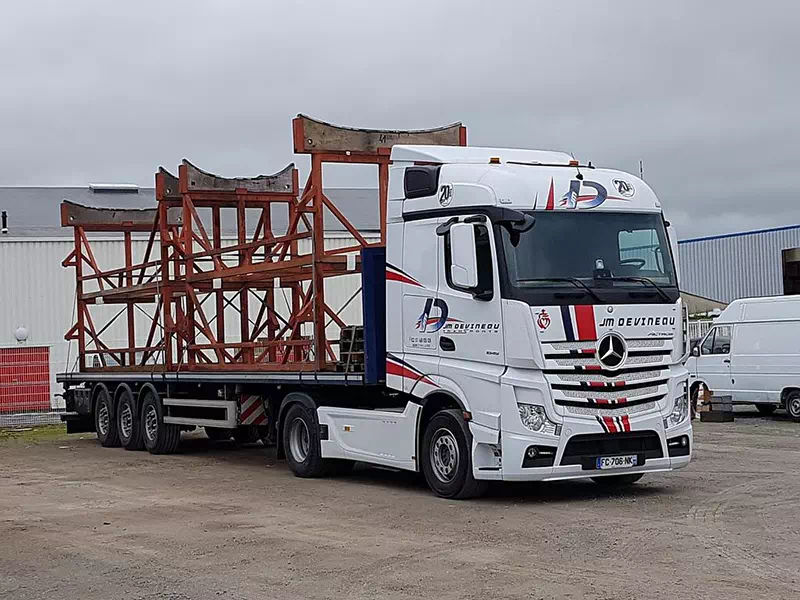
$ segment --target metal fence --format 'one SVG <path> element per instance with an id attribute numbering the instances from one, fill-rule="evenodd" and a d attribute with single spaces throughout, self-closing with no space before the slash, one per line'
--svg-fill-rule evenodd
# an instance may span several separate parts
<path id="1" fill-rule="evenodd" d="M 49 346 L 31 346 L 20 345 L 11 347 L 0 347 L 0 427 L 15 427 L 29 425 L 52 424 L 60 422 L 60 414 L 64 411 L 62 399 L 54 397 L 52 387 L 52 374 L 51 350 Z"/>
<path id="2" fill-rule="evenodd" d="M 688 331 L 690 340 L 703 337 L 709 330 L 713 324 L 713 320 L 709 319 L 710 320 L 693 320 L 689 321 L 689 327 Z"/>

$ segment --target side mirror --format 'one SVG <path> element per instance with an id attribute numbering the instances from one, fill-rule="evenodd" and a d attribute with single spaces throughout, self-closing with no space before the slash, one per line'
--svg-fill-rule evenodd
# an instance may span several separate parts
<path id="1" fill-rule="evenodd" d="M 464 223 L 456 223 L 450 226 L 450 243 L 451 259 L 450 274 L 452 282 L 458 287 L 473 288 L 478 285 L 477 260 L 475 229 L 472 224 Z"/>
<path id="2" fill-rule="evenodd" d="M 696 345 L 692 348 L 691 352 L 692 356 L 697 357 L 701 356 L 700 355 L 700 348 Z"/>
<path id="3" fill-rule="evenodd" d="M 676 280 L 680 289 L 681 276 L 680 267 L 679 251 L 677 233 L 674 227 L 673 227 L 667 221 L 667 234 L 673 259 Z"/>

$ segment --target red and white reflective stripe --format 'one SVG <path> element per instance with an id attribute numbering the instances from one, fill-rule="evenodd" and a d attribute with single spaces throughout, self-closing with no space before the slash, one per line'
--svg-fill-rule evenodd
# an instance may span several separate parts
<path id="1" fill-rule="evenodd" d="M 606 433 L 627 432 L 631 432 L 631 427 L 629 417 L 628 415 L 624 415 L 620 416 L 600 416 L 596 417 L 604 432 Z"/>
<path id="2" fill-rule="evenodd" d="M 262 396 L 243 396 L 240 400 L 240 425 L 260 425 L 265 423 L 267 419 Z"/>

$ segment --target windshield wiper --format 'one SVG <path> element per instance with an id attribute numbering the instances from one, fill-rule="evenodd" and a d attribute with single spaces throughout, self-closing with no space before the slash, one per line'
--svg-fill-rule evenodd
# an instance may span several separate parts
<path id="1" fill-rule="evenodd" d="M 650 278 L 637 276 L 616 276 L 608 278 L 602 278 L 606 281 L 623 281 L 638 282 L 653 287 L 658 294 L 668 303 L 672 303 L 672 300 L 662 287 L 657 284 Z"/>
<path id="2" fill-rule="evenodd" d="M 535 278 L 518 280 L 518 282 L 566 282 L 571 283 L 576 287 L 581 288 L 599 303 L 603 303 L 603 301 L 592 289 L 579 279 L 574 277 L 568 277 L 554 278 L 547 277 L 543 278 Z"/>

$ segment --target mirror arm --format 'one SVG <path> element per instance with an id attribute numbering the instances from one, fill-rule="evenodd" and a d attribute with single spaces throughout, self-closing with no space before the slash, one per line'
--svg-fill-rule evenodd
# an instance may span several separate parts
<path id="1" fill-rule="evenodd" d="M 442 236 L 447 235 L 450 231 L 451 226 L 459 222 L 459 217 L 453 217 L 446 222 L 437 226 L 436 231 L 436 236 Z"/>

